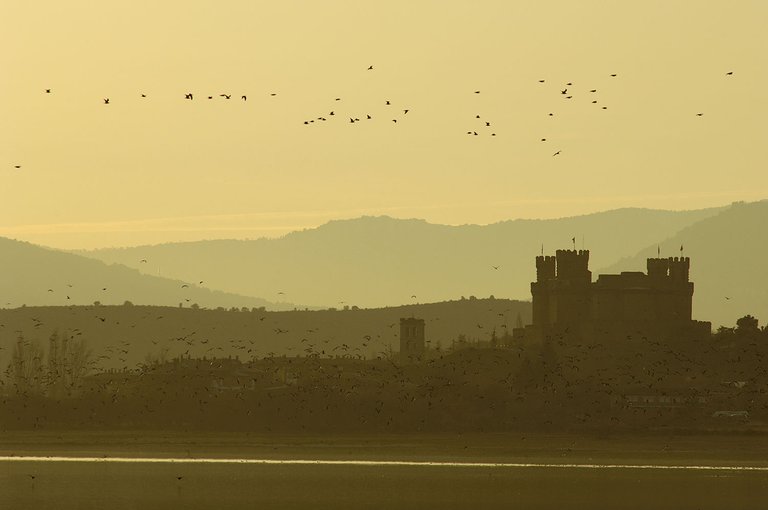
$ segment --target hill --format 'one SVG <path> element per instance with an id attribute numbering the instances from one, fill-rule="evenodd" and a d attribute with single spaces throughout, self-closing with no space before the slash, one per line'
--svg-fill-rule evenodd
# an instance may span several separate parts
<path id="1" fill-rule="evenodd" d="M 8 365 L 16 338 L 20 335 L 28 342 L 36 342 L 47 352 L 49 338 L 55 332 L 86 340 L 100 369 L 134 368 L 149 355 L 171 357 L 182 355 L 217 357 L 238 356 L 244 360 L 272 355 L 305 356 L 310 348 L 322 356 L 342 355 L 372 357 L 386 351 L 399 349 L 399 318 L 415 316 L 426 320 L 425 334 L 429 347 L 445 349 L 462 334 L 468 342 L 490 340 L 493 330 L 500 337 L 515 325 L 518 315 L 525 324 L 531 321 L 530 302 L 495 299 L 467 299 L 456 301 L 375 309 L 264 311 L 209 310 L 172 307 L 115 306 L 28 307 L 0 311 L 0 374 Z"/>
<path id="2" fill-rule="evenodd" d="M 684 246 L 683 254 L 691 258 L 691 278 L 694 283 L 694 318 L 712 321 L 715 328 L 719 325 L 733 326 L 739 317 L 750 314 L 763 320 L 762 325 L 768 320 L 768 265 L 765 261 L 768 250 L 768 200 L 751 203 L 737 203 L 713 216 L 702 220 L 661 241 L 668 255 L 679 255 L 679 247 Z M 651 244 L 633 256 L 601 269 L 599 273 L 613 273 L 630 270 L 645 270 L 646 258 L 655 257 L 657 252 L 657 244 Z M 673 253 L 668 252 L 674 247 Z"/>
<path id="3" fill-rule="evenodd" d="M 428 302 L 443 301 L 469 295 L 486 296 L 491 295 L 522 299 L 530 299 L 529 283 L 535 276 L 534 258 L 543 246 L 546 251 L 570 247 L 574 236 L 578 247 L 584 245 L 592 250 L 592 268 L 608 265 L 701 220 L 717 214 L 721 209 L 708 209 L 692 211 L 667 211 L 643 209 L 621 209 L 581 216 L 549 220 L 512 220 L 484 226 L 474 225 L 452 226 L 430 224 L 422 220 L 403 220 L 386 217 L 370 217 L 330 222 L 318 228 L 295 232 L 278 239 L 240 240 L 217 240 L 100 250 L 79 253 L 110 263 L 119 263 L 153 275 L 160 269 L 164 275 L 185 280 L 205 280 L 210 287 L 233 293 L 274 298 L 282 296 L 294 302 L 328 306 L 347 303 L 365 307 L 391 306 L 415 301 Z"/>
<path id="4" fill-rule="evenodd" d="M 294 305 L 286 303 L 273 303 L 256 297 L 239 295 L 209 289 L 201 279 L 190 279 L 186 282 L 144 274 L 135 269 L 117 264 L 108 264 L 71 253 L 44 248 L 24 242 L 0 238 L 0 288 L 2 292 L 0 303 L 1 307 L 61 305 L 86 305 L 98 301 L 104 304 L 121 304 L 127 301 L 138 304 L 173 306 L 197 304 L 203 307 L 268 307 L 272 309 L 293 309 Z"/>

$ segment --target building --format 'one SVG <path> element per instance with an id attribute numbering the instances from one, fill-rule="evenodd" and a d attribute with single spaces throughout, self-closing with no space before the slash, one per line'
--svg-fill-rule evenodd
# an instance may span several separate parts
<path id="1" fill-rule="evenodd" d="M 531 283 L 533 306 L 533 324 L 522 329 L 516 328 L 513 333 L 516 338 L 541 341 L 547 338 L 562 337 L 598 340 L 617 338 L 650 338 L 660 340 L 691 339 L 711 334 L 711 323 L 692 320 L 692 300 L 694 285 L 689 279 L 690 258 L 686 257 L 647 258 L 647 272 L 625 272 L 598 276 L 597 281 L 593 282 L 591 272 L 588 268 L 589 250 L 557 250 L 555 256 L 536 256 L 536 281 Z"/>
<path id="2" fill-rule="evenodd" d="M 400 356 L 401 360 L 416 361 L 420 360 L 424 357 L 425 351 L 425 322 L 423 319 L 409 318 L 400 318 Z"/>

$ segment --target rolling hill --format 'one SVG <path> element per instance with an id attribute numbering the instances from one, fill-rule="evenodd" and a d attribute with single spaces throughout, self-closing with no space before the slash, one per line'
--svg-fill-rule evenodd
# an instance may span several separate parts
<path id="1" fill-rule="evenodd" d="M 294 305 L 287 303 L 274 303 L 259 298 L 212 290 L 198 279 L 183 281 L 142 274 L 138 270 L 116 264 L 106 264 L 100 261 L 70 253 L 44 248 L 24 242 L 0 238 L 0 307 L 9 308 L 21 306 L 68 305 L 84 305 L 98 302 L 115 305 L 129 301 L 135 304 L 173 306 L 197 304 L 202 307 L 267 307 L 271 309 L 293 309 Z"/>
<path id="2" fill-rule="evenodd" d="M 403 220 L 386 217 L 370 217 L 330 222 L 317 228 L 292 233 L 277 239 L 239 240 L 217 240 L 77 252 L 110 263 L 119 263 L 149 274 L 156 274 L 160 269 L 163 275 L 188 281 L 205 280 L 210 287 L 237 294 L 262 296 L 268 299 L 284 298 L 294 302 L 325 306 L 352 304 L 362 307 L 394 306 L 405 303 L 443 301 L 471 295 L 530 299 L 529 283 L 535 276 L 534 258 L 542 248 L 547 252 L 570 247 L 575 236 L 577 246 L 591 249 L 591 268 L 606 266 L 701 220 L 717 214 L 721 208 L 691 211 L 667 211 L 643 209 L 622 209 L 574 217 L 549 220 L 512 220 L 484 226 L 473 225 L 451 226 L 430 224 L 422 220 Z"/>

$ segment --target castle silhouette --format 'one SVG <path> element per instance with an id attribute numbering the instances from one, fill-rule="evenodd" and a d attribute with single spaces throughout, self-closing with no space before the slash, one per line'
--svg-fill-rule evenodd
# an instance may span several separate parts
<path id="1" fill-rule="evenodd" d="M 592 273 L 588 268 L 589 250 L 557 250 L 555 256 L 536 256 L 537 281 L 531 283 L 533 315 L 531 325 L 513 330 L 513 338 L 526 341 L 542 341 L 556 337 L 592 341 L 623 339 L 687 340 L 708 337 L 711 333 L 711 322 L 692 321 L 692 300 L 694 285 L 689 279 L 690 259 L 686 257 L 647 258 L 647 273 L 639 272 L 599 275 L 598 280 L 592 283 Z"/>

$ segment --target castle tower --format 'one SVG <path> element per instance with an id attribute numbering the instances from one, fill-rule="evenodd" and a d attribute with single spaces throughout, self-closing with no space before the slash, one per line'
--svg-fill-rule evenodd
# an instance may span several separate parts
<path id="1" fill-rule="evenodd" d="M 690 261 L 690 257 L 671 257 L 668 259 L 669 267 L 669 275 L 672 280 L 680 282 L 689 282 Z"/>
<path id="2" fill-rule="evenodd" d="M 566 280 L 577 281 L 581 283 L 591 283 L 591 273 L 588 269 L 589 255 L 589 250 L 556 250 L 557 280 Z"/>
<path id="3" fill-rule="evenodd" d="M 415 361 L 423 358 L 425 350 L 425 322 L 423 319 L 409 318 L 400 318 L 400 356 L 402 360 L 408 360 Z"/>
<path id="4" fill-rule="evenodd" d="M 663 258 L 647 258 L 647 273 L 649 277 L 655 280 L 665 279 L 669 274 L 669 259 Z"/>
<path id="5" fill-rule="evenodd" d="M 556 273 L 556 259 L 552 256 L 536 256 L 536 265 L 537 281 L 540 282 L 555 279 Z"/>

